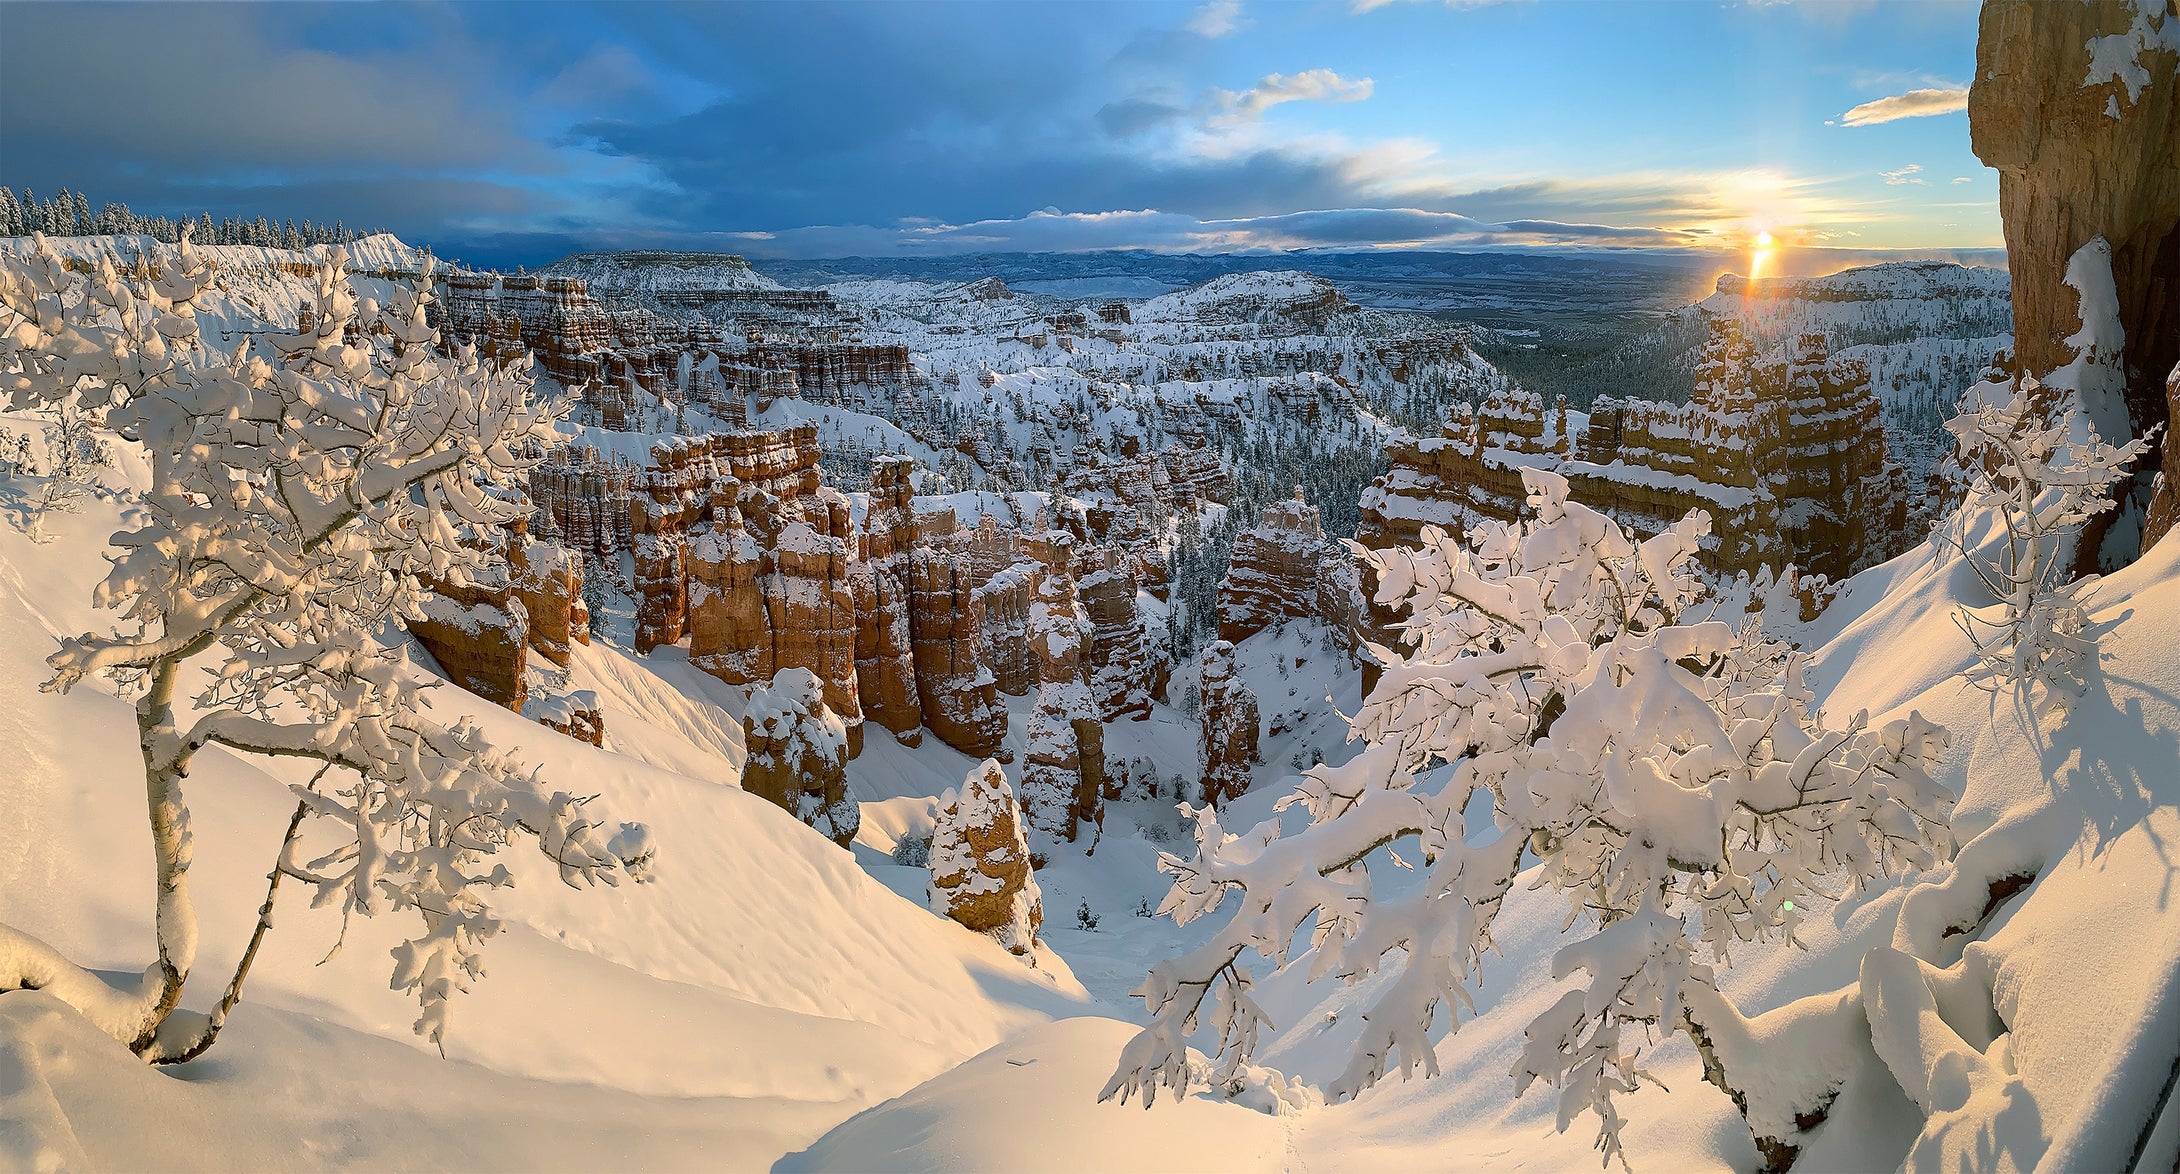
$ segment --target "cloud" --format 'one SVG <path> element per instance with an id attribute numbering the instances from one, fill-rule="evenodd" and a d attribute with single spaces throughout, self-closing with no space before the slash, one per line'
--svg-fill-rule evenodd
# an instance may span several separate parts
<path id="1" fill-rule="evenodd" d="M 671 107 L 637 63 L 609 54 L 516 62 L 506 42 L 477 34 L 445 12 L 427 12 L 398 28 L 353 8 L 115 5 L 43 5 L 9 13 L 0 46 L 0 134 L 10 179 L 44 189 L 65 184 L 96 200 L 126 202 L 145 212 L 306 218 L 393 230 L 422 238 L 451 231 L 552 228 L 632 216 L 630 204 L 659 177 L 641 160 L 606 159 L 540 132 L 532 114 L 539 104 L 636 115 Z M 61 45 L 159 46 L 160 68 L 132 52 L 53 53 Z"/>
<path id="2" fill-rule="evenodd" d="M 1259 119 L 1271 107 L 1292 101 L 1317 101 L 1331 103 L 1348 103 L 1368 99 L 1374 91 L 1374 80 L 1370 78 L 1345 79 L 1329 68 L 1317 68 L 1290 75 L 1268 74 L 1248 90 L 1240 92 L 1215 91 L 1222 103 L 1235 118 L 1248 121 Z"/>
<path id="3" fill-rule="evenodd" d="M 1911 163 L 1891 171 L 1883 171 L 1879 174 L 1889 186 L 1909 185 L 1923 185 L 1926 181 L 1917 174 L 1923 169 L 1917 164 Z"/>
<path id="4" fill-rule="evenodd" d="M 1864 103 L 1850 109 L 1838 120 L 1845 126 L 1864 126 L 1880 124 L 1907 118 L 1948 114 L 1966 110 L 1969 91 L 1964 87 L 1943 89 L 1916 89 Z"/>
<path id="5" fill-rule="evenodd" d="M 1502 4 L 1518 2 L 1526 2 L 1526 0 L 1442 0 L 1443 6 L 1450 9 L 1469 10 L 1496 6 Z M 1402 0 L 1350 0 L 1350 10 L 1358 15 L 1389 6 Z"/>
<path id="6" fill-rule="evenodd" d="M 1357 103 L 1375 96 L 1361 64 L 1264 74 L 1277 61 L 1248 61 L 1246 0 L 1193 0 L 1148 28 L 1103 6 L 694 6 L 423 7 L 399 10 L 329 7 L 18 6 L 0 40 L 0 159 L 9 181 L 46 192 L 62 184 L 151 213 L 265 214 L 389 228 L 481 264 L 590 247 L 752 247 L 798 256 L 978 249 L 1473 247 L 1672 245 L 1783 226 L 1820 231 L 1911 219 L 1866 186 L 1871 159 L 1824 179 L 1761 171 L 1658 171 L 1554 179 L 1553 152 L 1482 154 L 1385 112 L 1365 108 L 1278 119 L 1271 110 L 1288 102 Z M 185 71 L 150 69 L 128 54 L 54 55 L 49 46 L 158 43 Z M 1136 211 L 1014 214 L 1045 206 Z M 1865 94 L 1947 81 L 1903 78 Z"/>
<path id="7" fill-rule="evenodd" d="M 1954 185 L 1968 184 L 1973 182 L 1973 177 L 1967 176 L 1960 176 L 1952 179 L 1950 183 Z"/>
<path id="8" fill-rule="evenodd" d="M 1117 138 L 1132 137 L 1173 123 L 1189 115 L 1190 111 L 1183 107 L 1152 99 L 1132 97 L 1114 101 L 1100 108 L 1095 117 L 1106 133 Z"/>
<path id="9" fill-rule="evenodd" d="M 760 258 L 811 258 L 853 256 L 932 256 L 987 252 L 1089 252 L 1121 250 L 1164 252 L 1268 253 L 1301 250 L 1449 249 L 1567 247 L 1693 247 L 1706 242 L 1702 233 L 1539 220 L 1490 223 L 1457 213 L 1411 208 L 1358 207 L 1314 210 L 1245 217 L 1203 218 L 1152 209 L 1081 212 L 1037 211 L 1018 217 L 951 223 L 909 221 L 887 226 L 856 224 L 813 226 L 766 233 L 718 233 L 621 243 L 726 248 Z"/>
<path id="10" fill-rule="evenodd" d="M 1190 32 L 1208 39 L 1223 37 L 1251 23 L 1242 16 L 1242 0 L 1211 0 L 1198 8 L 1184 27 Z"/>

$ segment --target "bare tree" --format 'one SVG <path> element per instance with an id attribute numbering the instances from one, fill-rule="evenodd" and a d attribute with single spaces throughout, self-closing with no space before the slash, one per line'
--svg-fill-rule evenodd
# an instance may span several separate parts
<path id="1" fill-rule="evenodd" d="M 120 628 L 61 640 L 48 692 L 101 675 L 134 695 L 156 875 L 156 959 L 133 986 L 118 990 L 23 932 L 0 925 L 0 990 L 44 988 L 150 1061 L 186 1060 L 210 1045 L 239 993 L 256 940 L 212 1015 L 177 1013 L 196 958 L 197 928 L 187 880 L 194 852 L 184 780 L 204 747 L 318 762 L 318 776 L 297 787 L 297 817 L 341 829 L 337 847 L 305 861 L 291 827 L 271 878 L 295 877 L 350 914 L 414 912 L 421 931 L 394 950 L 393 984 L 419 996 L 418 1032 L 442 1044 L 450 1000 L 480 974 L 479 948 L 500 930 L 489 897 L 511 878 L 491 857 L 521 835 L 531 837 L 569 883 L 643 879 L 650 857 L 648 832 L 631 823 L 611 833 L 576 794 L 559 790 L 490 745 L 476 727 L 430 720 L 405 657 L 373 639 L 383 622 L 416 617 L 426 594 L 419 575 L 461 583 L 484 557 L 463 539 L 509 519 L 511 506 L 490 491 L 512 485 L 533 458 L 552 413 L 531 398 L 526 362 L 497 368 L 466 349 L 444 356 L 428 323 L 429 271 L 381 306 L 356 299 L 339 249 L 318 268 L 312 329 L 268 337 L 232 359 L 214 355 L 199 343 L 194 308 L 215 274 L 186 236 L 149 271 L 124 278 L 105 257 L 89 275 L 70 273 L 41 236 L 33 254 L 0 259 L 0 390 L 11 408 L 101 410 L 122 440 L 141 446 L 152 473 L 140 528 L 114 534 L 112 566 L 94 601 L 119 613 Z"/>

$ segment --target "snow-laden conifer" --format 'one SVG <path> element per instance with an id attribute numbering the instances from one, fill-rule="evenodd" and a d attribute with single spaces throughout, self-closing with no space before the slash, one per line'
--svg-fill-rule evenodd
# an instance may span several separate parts
<path id="1" fill-rule="evenodd" d="M 319 264 L 310 329 L 266 336 L 231 358 L 201 346 L 194 308 L 216 274 L 187 237 L 129 276 L 103 255 L 88 274 L 70 272 L 41 236 L 30 254 L 0 258 L 0 392 L 10 409 L 103 411 L 107 428 L 144 450 L 151 484 L 122 532 L 94 602 L 117 613 L 112 630 L 62 639 L 46 689 L 64 691 L 96 675 L 134 696 L 156 866 L 157 959 L 138 982 L 116 989 L 28 935 L 0 925 L 0 990 L 38 987 L 57 995 L 150 1061 L 189 1058 L 213 1042 L 270 919 L 271 892 L 241 967 L 210 1015 L 176 1013 L 195 960 L 197 936 L 187 880 L 194 852 L 183 782 L 204 747 L 318 762 L 273 873 L 314 887 L 314 902 L 357 915 L 413 912 L 417 933 L 394 950 L 393 986 L 419 997 L 418 1033 L 443 1042 L 452 998 L 483 974 L 481 945 L 501 930 L 489 900 L 511 875 L 493 856 L 527 836 L 571 883 L 643 879 L 652 853 L 644 828 L 604 821 L 581 793 L 564 790 L 492 747 L 476 726 L 435 721 L 404 653 L 377 640 L 388 624 L 415 617 L 427 594 L 419 577 L 462 583 L 483 556 L 466 538 L 514 517 L 506 496 L 538 453 L 552 414 L 532 396 L 527 364 L 484 365 L 469 348 L 441 354 L 425 313 L 432 296 L 429 269 L 382 306 L 356 298 L 337 248 Z M 331 849 L 306 853 L 295 830 L 308 817 L 338 834 Z"/>
<path id="2" fill-rule="evenodd" d="M 1330 1095 L 1352 1098 L 1391 1071 L 1437 1073 L 1431 1029 L 1443 1003 L 1457 1031 L 1496 918 L 1522 872 L 1567 896 L 1569 943 L 1554 960 L 1556 978 L 1584 978 L 1532 1024 L 1513 1074 L 1517 1092 L 1540 1078 L 1559 1089 L 1559 1125 L 1594 1111 L 1607 1161 L 1621 1153 L 1616 1095 L 1633 1090 L 1659 1034 L 1688 1029 L 1711 1060 L 1702 1026 L 1732 1013 L 1712 977 L 1739 943 L 1790 937 L 1807 908 L 1867 881 L 1948 858 L 1950 797 L 1926 773 L 1947 735 L 1918 714 L 1873 729 L 1861 713 L 1836 726 L 1814 713 L 1800 655 L 1703 615 L 1693 558 L 1709 524 L 1701 510 L 1639 542 L 1603 513 L 1569 501 L 1562 476 L 1523 469 L 1533 521 L 1475 526 L 1466 544 L 1426 527 L 1419 550 L 1363 551 L 1379 576 L 1378 602 L 1406 609 L 1406 654 L 1371 645 L 1386 673 L 1351 722 L 1366 748 L 1347 764 L 1313 766 L 1285 804 L 1306 807 L 1308 825 L 1290 831 L 1276 818 L 1231 835 L 1213 810 L 1196 811 L 1195 853 L 1161 859 L 1177 880 L 1160 909 L 1185 922 L 1236 902 L 1225 924 L 1197 949 L 1154 966 L 1141 988 L 1151 1021 L 1124 1051 L 1105 1098 L 1188 1086 L 1188 1037 L 1205 1027 L 1222 1074 L 1240 1070 L 1270 1023 L 1251 993 L 1250 950 L 1282 966 L 1301 947 L 1313 951 L 1308 974 L 1354 981 L 1388 971 L 1363 1010 L 1367 1024 Z M 1392 898 L 1375 894 L 1372 882 L 1402 867 L 1421 871 Z"/>

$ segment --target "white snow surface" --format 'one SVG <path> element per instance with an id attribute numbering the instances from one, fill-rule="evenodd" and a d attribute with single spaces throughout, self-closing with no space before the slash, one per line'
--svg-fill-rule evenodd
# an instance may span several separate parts
<path id="1" fill-rule="evenodd" d="M 518 885 L 502 906 L 511 930 L 487 948 L 491 972 L 457 1007 L 445 1061 L 412 1037 L 413 1002 L 386 987 L 386 951 L 397 939 L 395 921 L 356 920 L 336 958 L 317 965 L 341 935 L 340 917 L 287 894 L 226 1035 L 207 1058 L 179 1069 L 152 1071 L 42 994 L 0 995 L 0 1167 L 279 1169 L 369 1164 L 445 1168 L 762 1167 L 838 1122 L 1042 1020 L 1082 1012 L 1088 999 L 1061 967 L 1032 972 L 985 939 L 904 900 L 786 812 L 738 789 L 740 734 L 683 658 L 653 657 L 660 672 L 612 647 L 576 648 L 575 684 L 600 694 L 616 753 L 600 752 L 449 687 L 438 704 L 474 715 L 504 744 L 673 836 L 679 856 L 654 885 L 580 894 L 561 886 L 541 857 L 513 861 Z M 130 705 L 89 685 L 64 696 L 37 692 L 54 636 L 99 623 L 88 604 L 116 507 L 106 503 L 48 523 L 59 539 L 43 547 L 0 527 L 0 771 L 10 780 L 0 842 L 0 917 L 96 968 L 135 970 L 148 958 L 153 883 Z M 207 753 L 188 782 L 198 851 L 193 876 L 203 934 L 198 973 L 215 991 L 243 947 L 291 801 L 281 775 L 230 755 Z"/>

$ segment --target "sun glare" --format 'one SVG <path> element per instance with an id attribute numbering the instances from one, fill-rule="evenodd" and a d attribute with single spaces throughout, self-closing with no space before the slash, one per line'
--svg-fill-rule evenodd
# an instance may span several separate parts
<path id="1" fill-rule="evenodd" d="M 1749 278 L 1753 281 L 1763 276 L 1765 267 L 1771 259 L 1775 243 L 1773 236 L 1767 231 L 1760 231 L 1754 239 L 1749 274 Z"/>

